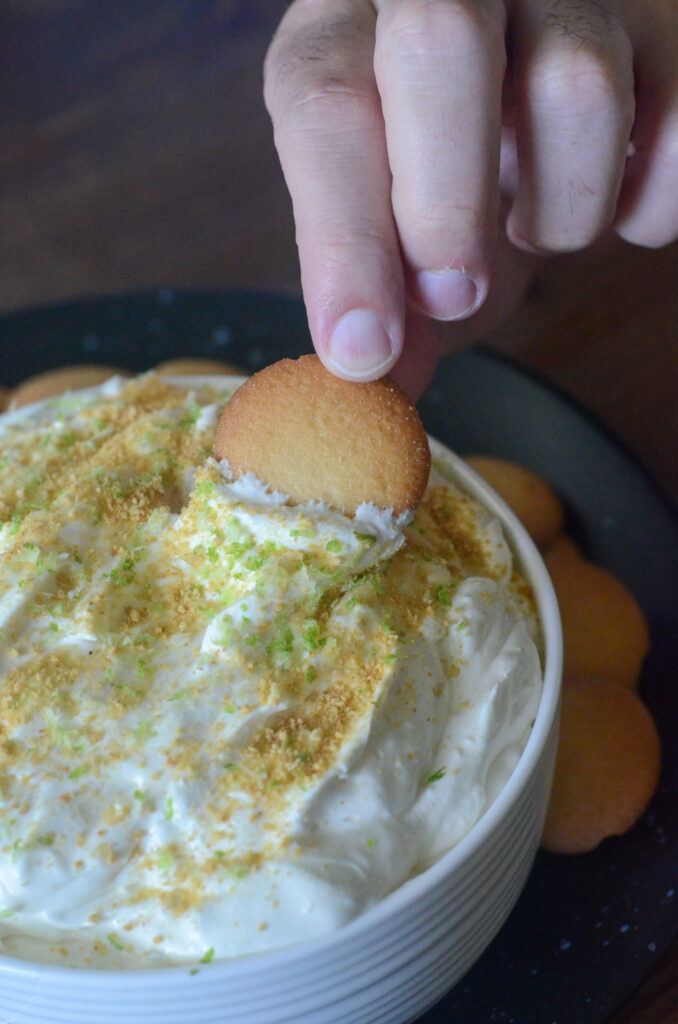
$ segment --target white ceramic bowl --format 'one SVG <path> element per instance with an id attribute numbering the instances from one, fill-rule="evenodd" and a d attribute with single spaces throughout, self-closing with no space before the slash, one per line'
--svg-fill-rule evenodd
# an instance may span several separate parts
<path id="1" fill-rule="evenodd" d="M 503 791 L 470 832 L 432 867 L 407 882 L 362 916 L 328 936 L 272 952 L 203 965 L 198 970 L 180 967 L 130 971 L 77 970 L 0 957 L 0 1021 L 15 1024 L 286 1024 L 402 1024 L 415 1019 L 458 982 L 498 932 L 522 889 L 536 853 L 551 782 L 557 739 L 562 653 L 560 621 L 554 592 L 540 555 L 520 523 L 493 491 L 462 461 L 432 441 L 433 455 L 450 466 L 450 475 L 461 488 L 478 499 L 502 521 L 522 570 L 535 590 L 543 631 L 545 656 L 543 692 L 533 729 L 521 758 Z"/>

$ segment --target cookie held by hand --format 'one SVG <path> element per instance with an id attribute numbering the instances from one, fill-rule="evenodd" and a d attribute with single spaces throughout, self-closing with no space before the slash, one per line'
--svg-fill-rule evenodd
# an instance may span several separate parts
<path id="1" fill-rule="evenodd" d="M 250 472 L 271 488 L 287 495 L 296 503 L 319 500 L 352 515 L 363 502 L 400 514 L 416 509 L 427 486 L 431 460 L 428 440 L 416 410 L 395 383 L 385 378 L 361 384 L 339 379 L 329 372 L 315 355 L 306 355 L 296 360 L 284 359 L 256 373 L 235 392 L 223 411 L 216 433 L 215 455 L 227 460 L 234 478 Z"/>

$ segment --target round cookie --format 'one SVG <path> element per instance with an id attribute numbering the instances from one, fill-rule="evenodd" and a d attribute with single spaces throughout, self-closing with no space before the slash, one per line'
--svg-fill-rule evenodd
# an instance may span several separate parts
<path id="1" fill-rule="evenodd" d="M 96 386 L 116 375 L 128 377 L 130 373 L 112 367 L 93 365 L 75 365 L 47 371 L 28 378 L 10 392 L 9 408 L 14 409 L 34 402 L 63 394 L 69 391 Z"/>
<path id="2" fill-rule="evenodd" d="M 158 376 L 220 375 L 241 376 L 245 375 L 245 371 L 229 363 L 205 358 L 186 357 L 165 361 L 154 367 L 154 371 Z"/>
<path id="3" fill-rule="evenodd" d="M 560 610 L 563 631 L 564 672 L 607 678 L 631 689 L 637 686 L 642 664 L 649 647 L 649 631 L 645 616 L 631 593 L 614 575 L 580 556 L 575 545 L 559 539 L 545 555 L 545 562 L 551 576 Z"/>
<path id="4" fill-rule="evenodd" d="M 542 836 L 542 847 L 553 852 L 575 854 L 591 851 L 606 837 L 624 833 L 640 818 L 650 800 L 658 781 L 660 770 L 660 742 L 652 716 L 636 694 L 615 683 L 589 679 L 569 679 L 563 688 L 560 733 L 553 786 Z"/>
<path id="5" fill-rule="evenodd" d="M 502 497 L 525 527 L 539 548 L 546 548 L 563 528 L 564 512 L 560 498 L 544 479 L 528 468 L 506 459 L 484 455 L 471 455 L 465 460 Z"/>
<path id="6" fill-rule="evenodd" d="M 430 470 L 430 448 L 418 413 L 395 383 L 385 378 L 365 383 L 343 381 L 329 372 L 315 355 L 306 355 L 297 360 L 285 359 L 271 365 L 251 377 L 234 394 L 223 411 L 216 433 L 215 455 L 227 460 L 235 478 L 249 471 L 269 487 L 285 494 L 295 503 L 318 499 L 351 515 L 365 501 L 398 514 L 415 509 L 424 493 Z"/>
<path id="7" fill-rule="evenodd" d="M 555 539 L 548 547 L 544 554 L 544 560 L 549 562 L 551 566 L 562 564 L 568 565 L 572 560 L 581 559 L 584 557 L 577 543 L 571 537 L 563 533 L 558 535 Z"/>

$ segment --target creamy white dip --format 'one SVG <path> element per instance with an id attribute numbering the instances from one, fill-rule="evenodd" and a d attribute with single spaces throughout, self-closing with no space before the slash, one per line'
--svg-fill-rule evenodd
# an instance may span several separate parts
<path id="1" fill-rule="evenodd" d="M 0 950 L 10 955 L 89 968 L 198 963 L 287 945 L 338 928 L 421 870 L 464 836 L 503 787 L 524 747 L 538 704 L 541 679 L 533 605 L 496 520 L 434 471 L 425 500 L 410 525 L 366 506 L 351 520 L 318 504 L 293 507 L 251 479 L 234 483 L 210 454 L 220 397 L 209 391 L 183 392 L 151 376 L 0 417 Z"/>

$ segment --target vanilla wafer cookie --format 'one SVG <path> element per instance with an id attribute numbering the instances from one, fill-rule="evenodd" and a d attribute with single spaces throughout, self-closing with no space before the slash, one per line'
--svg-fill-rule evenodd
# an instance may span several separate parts
<path id="1" fill-rule="evenodd" d="M 296 360 L 284 359 L 258 372 L 237 390 L 221 414 L 215 441 L 215 453 L 219 459 L 226 459 L 235 478 L 249 471 L 271 488 L 286 494 L 295 504 L 317 499 L 352 515 L 363 502 L 401 514 L 415 509 L 423 496 L 431 467 L 428 440 L 417 412 L 397 384 L 385 378 L 361 384 L 340 379 L 329 372 L 315 355 L 306 355 Z"/>
<path id="2" fill-rule="evenodd" d="M 542 838 L 542 845 L 554 853 L 582 853 L 592 850 L 606 837 L 623 833 L 633 826 L 645 810 L 656 788 L 660 771 L 661 750 L 659 737 L 651 714 L 636 694 L 619 683 L 584 677 L 566 678 L 563 689 L 560 734 L 553 786 Z"/>
<path id="3" fill-rule="evenodd" d="M 560 537 L 545 555 L 545 563 L 551 576 L 559 606 L 563 631 L 564 657 L 564 672 L 597 676 L 610 679 L 630 689 L 637 689 L 643 664 L 650 647 L 649 625 L 643 611 L 634 596 L 622 582 L 608 570 L 589 561 L 579 554 L 575 546 Z"/>
<path id="4" fill-rule="evenodd" d="M 513 461 L 488 455 L 469 455 L 466 460 L 510 506 L 540 548 L 544 549 L 551 544 L 562 528 L 564 520 L 564 509 L 560 498 L 546 480 L 530 469 Z"/>
<path id="5" fill-rule="evenodd" d="M 99 385 L 114 376 L 131 376 L 128 372 L 113 367 L 83 364 L 57 368 L 29 377 L 11 391 L 8 404 L 9 408 L 14 409 L 31 403 L 60 395 L 70 391 Z"/>
<path id="6" fill-rule="evenodd" d="M 245 376 L 244 370 L 224 361 L 200 357 L 181 357 L 165 361 L 154 367 L 154 372 L 160 376 L 218 375 Z"/>

